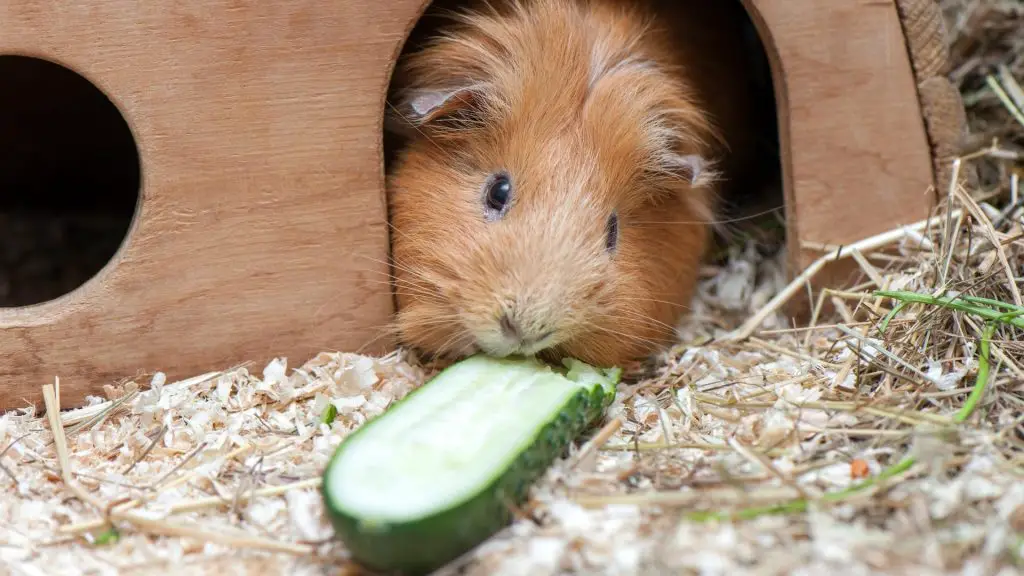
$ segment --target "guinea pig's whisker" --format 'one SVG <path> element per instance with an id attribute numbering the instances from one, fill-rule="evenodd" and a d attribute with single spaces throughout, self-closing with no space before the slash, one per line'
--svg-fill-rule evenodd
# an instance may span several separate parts
<path id="1" fill-rule="evenodd" d="M 409 119 L 409 117 L 404 114 L 387 98 L 384 103 L 393 111 L 394 115 L 401 119 L 427 141 L 435 146 L 440 150 L 444 149 L 432 139 L 416 124 Z"/>
<path id="2" fill-rule="evenodd" d="M 687 311 L 691 311 L 690 307 L 684 304 L 651 298 L 629 297 L 617 297 L 617 299 L 628 302 L 654 303 L 668 305 Z"/>
<path id="3" fill-rule="evenodd" d="M 666 331 L 675 332 L 675 328 L 667 324 L 649 318 L 637 317 L 630 317 L 630 320 L 639 323 L 641 327 L 654 329 L 660 332 Z M 623 319 L 613 316 L 604 316 L 603 318 L 610 320 L 621 320 Z"/>
<path id="4" fill-rule="evenodd" d="M 446 345 L 446 349 L 455 352 L 459 349 L 465 347 L 473 342 L 472 336 L 465 332 L 459 331 L 454 336 Z"/>
<path id="5" fill-rule="evenodd" d="M 437 283 L 432 281 L 429 277 L 424 276 L 420 277 L 410 274 L 411 278 L 404 278 L 397 276 L 390 277 L 389 280 L 399 285 L 420 286 L 427 285 L 435 288 Z"/>
<path id="6" fill-rule="evenodd" d="M 440 303 L 446 301 L 437 292 L 424 289 L 417 289 L 409 287 L 398 287 L 394 290 L 395 294 L 407 296 L 421 296 L 431 301 Z"/>
<path id="7" fill-rule="evenodd" d="M 608 333 L 625 338 L 629 338 L 637 342 L 648 344 L 655 344 L 657 345 L 675 342 L 676 339 L 672 337 L 664 338 L 648 337 L 625 333 L 617 330 L 601 326 L 597 326 L 597 330 L 602 330 Z"/>
<path id="8" fill-rule="evenodd" d="M 397 337 L 401 335 L 401 329 L 399 323 L 396 321 L 391 321 L 378 326 L 376 330 L 376 336 L 374 336 L 368 341 L 362 344 L 355 352 L 357 354 L 361 354 L 368 348 L 372 346 L 383 338 L 389 337 Z"/>
<path id="9" fill-rule="evenodd" d="M 665 329 L 674 330 L 674 327 L 657 319 L 632 310 L 619 310 L 612 314 L 603 314 L 602 317 L 611 319 L 615 319 L 618 317 L 625 317 L 643 324 L 650 327 L 665 328 Z"/>
<path id="10" fill-rule="evenodd" d="M 360 354 L 366 349 L 381 339 L 390 336 L 398 338 L 400 341 L 403 330 L 402 324 L 396 320 L 385 324 L 378 329 L 378 334 L 369 341 L 365 343 L 357 349 L 355 353 Z M 417 326 L 424 326 L 432 323 L 417 323 Z M 439 321 L 437 323 L 439 327 L 444 323 Z M 428 332 L 436 332 L 436 330 L 428 330 Z"/>
<path id="11" fill-rule="evenodd" d="M 389 279 L 394 279 L 394 277 L 390 270 L 366 269 L 364 269 L 359 271 L 359 272 L 377 276 L 382 276 Z"/>
<path id="12" fill-rule="evenodd" d="M 392 331 L 391 327 L 381 328 L 378 334 L 362 345 L 356 350 L 355 354 L 361 354 L 368 348 L 372 346 L 382 339 L 391 336 L 395 336 L 398 334 Z"/>
<path id="13" fill-rule="evenodd" d="M 455 322 L 459 320 L 458 316 L 454 314 L 448 315 L 432 315 L 429 320 L 418 320 L 414 323 L 410 323 L 411 326 L 421 327 L 442 326 L 451 326 Z"/>
<path id="14" fill-rule="evenodd" d="M 446 301 L 439 292 L 421 284 L 414 284 L 407 281 L 403 282 L 397 280 L 394 282 L 383 280 L 365 279 L 364 281 L 371 284 L 386 286 L 390 288 L 394 288 L 395 294 L 414 296 L 418 296 L 435 303 L 442 303 Z"/>
<path id="15" fill-rule="evenodd" d="M 401 293 L 413 293 L 436 298 L 442 300 L 440 291 L 435 286 L 421 282 L 417 283 L 406 281 L 403 282 L 399 281 L 394 283 L 395 291 Z"/>
<path id="16" fill-rule="evenodd" d="M 417 271 L 392 260 L 390 261 L 381 260 L 370 256 L 362 255 L 358 255 L 358 257 L 368 260 L 372 262 L 397 269 L 413 275 L 418 275 Z"/>
<path id="17" fill-rule="evenodd" d="M 382 285 L 396 285 L 406 287 L 416 287 L 417 285 L 412 283 L 408 281 L 403 281 L 400 279 L 388 279 L 384 280 L 374 279 L 366 279 L 363 281 L 370 283 Z"/>
<path id="18" fill-rule="evenodd" d="M 397 269 L 411 276 L 415 279 L 421 281 L 422 285 L 427 285 L 439 291 L 441 287 L 441 282 L 437 278 L 433 278 L 427 275 L 426 271 L 410 268 L 394 262 L 390 263 L 367 256 L 360 256 L 363 258 L 378 263 L 392 266 Z M 396 283 L 407 282 L 411 282 L 408 280 L 404 280 L 389 273 L 385 276 Z M 377 273 L 384 274 L 382 272 Z"/>
<path id="19" fill-rule="evenodd" d="M 443 335 L 442 331 L 451 327 L 449 325 L 442 323 L 435 323 L 427 324 L 417 323 L 410 326 L 422 331 L 422 336 L 432 337 L 438 335 Z M 445 341 L 446 343 L 451 340 L 453 335 L 449 332 Z M 445 348 L 442 346 L 439 350 L 443 350 Z M 404 332 L 404 329 L 400 329 L 400 332 Z"/>
<path id="20" fill-rule="evenodd" d="M 398 284 L 407 285 L 427 285 L 433 287 L 437 287 L 437 282 L 432 281 L 432 279 L 425 275 L 418 276 L 410 274 L 411 278 L 404 278 L 396 276 L 392 277 L 391 280 Z"/>
<path id="21" fill-rule="evenodd" d="M 367 279 L 365 282 L 386 287 L 391 290 L 396 294 L 412 296 L 420 296 L 433 302 L 442 303 L 447 301 L 440 292 L 435 288 L 429 285 L 422 283 L 403 282 L 397 281 L 393 282 L 389 281 Z"/>
<path id="22" fill-rule="evenodd" d="M 585 325 L 589 328 L 601 332 L 603 332 L 642 344 L 649 345 L 659 345 L 671 342 L 674 342 L 674 339 L 662 340 L 647 338 L 633 334 L 626 333 L 592 323 L 586 323 Z"/>
<path id="23" fill-rule="evenodd" d="M 640 226 L 649 225 L 653 226 L 664 225 L 720 225 L 741 222 L 756 219 L 769 214 L 776 213 L 785 208 L 780 206 L 749 215 L 729 219 L 717 220 L 669 221 L 647 221 L 631 222 L 632 225 Z"/>
<path id="24" fill-rule="evenodd" d="M 457 349 L 462 347 L 472 342 L 472 337 L 464 331 L 459 330 L 454 332 L 453 332 L 451 336 L 443 342 L 439 349 L 447 351 L 450 353 L 455 353 Z"/>
<path id="25" fill-rule="evenodd" d="M 436 294 L 430 293 L 419 293 L 397 290 L 394 295 L 417 299 L 422 303 L 443 306 L 447 304 L 446 300 Z"/>
<path id="26" fill-rule="evenodd" d="M 429 271 L 400 268 L 400 270 L 410 275 L 412 279 L 440 290 L 445 280 L 443 277 L 429 273 Z"/>
<path id="27" fill-rule="evenodd" d="M 451 311 L 446 313 L 438 312 L 432 312 L 427 318 L 422 315 L 418 315 L 411 319 L 407 318 L 403 320 L 403 323 L 409 326 L 415 327 L 446 326 L 450 328 L 461 325 L 461 317 L 455 312 Z"/>

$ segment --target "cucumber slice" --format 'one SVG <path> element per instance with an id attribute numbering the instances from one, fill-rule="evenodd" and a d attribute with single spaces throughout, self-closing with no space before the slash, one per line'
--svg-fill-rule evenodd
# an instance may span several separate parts
<path id="1" fill-rule="evenodd" d="M 511 507 L 523 503 L 532 484 L 611 403 L 622 372 L 617 368 L 602 370 L 572 359 L 565 360 L 567 371 L 561 372 L 533 359 L 500 359 L 477 355 L 453 364 L 378 417 L 364 424 L 341 443 L 325 470 L 322 489 L 330 522 L 356 562 L 377 570 L 419 574 L 433 571 L 473 548 L 507 525 L 512 519 Z"/>

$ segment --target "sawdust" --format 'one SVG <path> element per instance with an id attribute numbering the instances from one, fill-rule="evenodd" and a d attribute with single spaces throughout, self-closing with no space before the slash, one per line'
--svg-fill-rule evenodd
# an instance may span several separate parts
<path id="1" fill-rule="evenodd" d="M 749 340 L 729 340 L 733 324 L 721 318 L 749 316 L 782 288 L 781 260 L 738 249 L 729 265 L 703 284 L 694 317 L 680 328 L 681 343 L 650 370 L 632 373 L 609 412 L 626 422 L 590 458 L 557 462 L 533 491 L 530 514 L 471 553 L 460 566 L 467 574 L 641 574 L 680 573 L 726 574 L 913 573 L 1014 574 L 1024 548 L 1019 517 L 1024 506 L 1024 354 L 1014 326 L 999 327 L 992 340 L 985 390 L 961 424 L 957 419 L 979 378 L 982 318 L 923 303 L 906 306 L 879 328 L 896 301 L 873 295 L 871 281 L 836 294 L 837 324 L 794 330 L 776 313 Z M 332 540 L 317 488 L 320 472 L 343 437 L 427 379 L 432 372 L 399 351 L 382 359 L 327 352 L 292 370 L 281 358 L 256 371 L 243 367 L 169 384 L 157 373 L 149 383 L 113 386 L 92 405 L 60 414 L 67 434 L 67 471 L 95 503 L 73 497 L 62 479 L 61 459 L 45 419 L 19 412 L 0 416 L 4 495 L 0 509 L 0 560 L 15 574 L 146 573 L 176 569 L 225 571 L 225 562 L 306 574 L 346 565 L 344 546 Z M 885 289 L 932 293 L 941 283 L 963 294 L 1012 301 L 1003 268 L 981 229 L 991 225 L 1014 271 L 1024 265 L 1024 211 L 1017 207 L 998 224 L 965 216 L 960 226 L 934 229 L 864 256 Z M 338 415 L 330 425 L 321 421 L 329 403 Z M 184 536 L 165 537 L 169 526 L 184 527 Z M 982 202 L 979 217 L 999 211 Z"/>
<path id="2" fill-rule="evenodd" d="M 533 489 L 529 513 L 448 570 L 468 574 L 949 574 L 1009 576 L 1024 571 L 1024 349 L 1016 319 L 986 317 L 978 301 L 957 300 L 960 311 L 933 302 L 899 304 L 908 294 L 989 298 L 985 307 L 1013 313 L 1024 262 L 1024 210 L 1018 198 L 1012 153 L 985 153 L 965 162 L 990 166 L 984 188 L 956 191 L 931 227 L 905 234 L 859 258 L 862 274 L 849 285 L 823 294 L 836 310 L 807 329 L 792 328 L 780 312 L 769 313 L 750 338 L 730 339 L 742 322 L 764 308 L 785 285 L 781 259 L 738 246 L 726 266 L 703 284 L 691 318 L 679 328 L 680 344 L 653 364 L 630 373 L 609 413 L 624 418 L 623 426 L 580 462 L 576 446 Z M 198 573 L 345 573 L 345 547 L 332 539 L 317 487 L 322 468 L 342 438 L 429 378 L 433 369 L 398 351 L 382 359 L 326 352 L 293 369 L 284 358 L 262 367 L 237 367 L 171 384 L 158 373 L 148 381 L 120 383 L 86 407 L 59 414 L 64 432 L 54 436 L 52 423 L 28 410 L 0 415 L 0 572 L 29 575 Z M 990 107 L 991 95 L 969 100 L 975 125 L 1000 136 L 998 151 L 1012 151 L 1024 130 L 1009 114 Z M 973 80 L 992 72 L 992 57 L 968 50 L 958 62 L 966 92 L 983 89 Z M 999 7 L 1024 22 L 1018 3 L 944 2 L 961 31 L 972 12 Z M 329 403 L 338 411 L 333 423 L 322 422 Z M 1020 51 L 1006 62 L 1020 66 Z"/>

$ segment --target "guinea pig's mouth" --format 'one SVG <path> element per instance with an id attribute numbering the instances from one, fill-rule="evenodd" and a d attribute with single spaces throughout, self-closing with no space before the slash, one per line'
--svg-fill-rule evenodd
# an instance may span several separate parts
<path id="1" fill-rule="evenodd" d="M 549 330 L 535 336 L 526 336 L 514 331 L 503 329 L 499 331 L 478 334 L 475 338 L 478 347 L 487 354 L 498 357 L 517 356 L 534 356 L 554 348 L 560 343 L 555 330 Z"/>

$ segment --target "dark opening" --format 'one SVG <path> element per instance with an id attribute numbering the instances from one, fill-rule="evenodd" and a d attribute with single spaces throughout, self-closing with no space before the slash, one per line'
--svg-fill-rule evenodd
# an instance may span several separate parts
<path id="1" fill-rule="evenodd" d="M 138 202 L 141 179 L 139 155 L 130 128 L 114 104 L 100 90 L 79 74 L 50 61 L 22 56 L 0 55 L 0 75 L 6 88 L 0 91 L 0 276 L 0 307 L 19 307 L 45 302 L 69 293 L 97 274 L 114 256 L 128 233 Z"/>
<path id="2" fill-rule="evenodd" d="M 774 254 L 785 248 L 786 237 L 784 203 L 784 191 L 777 103 L 768 50 L 742 0 L 712 0 L 733 3 L 736 16 L 743 31 L 745 49 L 752 63 L 753 74 L 746 78 L 747 86 L 756 96 L 755 123 L 749 129 L 758 136 L 756 163 L 745 167 L 744 174 L 736 175 L 742 184 L 729 187 L 728 194 L 723 200 L 718 217 L 720 225 L 716 227 L 715 244 L 708 256 L 708 261 L 721 262 L 727 257 L 729 247 L 753 240 L 761 254 Z M 410 33 L 403 47 L 402 55 L 420 49 L 425 42 L 451 23 L 450 14 L 468 6 L 479 7 L 477 3 L 464 0 L 433 0 Z M 385 165 L 389 166 L 402 145 L 401 139 L 385 131 L 384 138 Z M 700 1 L 706 0 L 665 0 L 661 6 L 675 2 Z"/>
<path id="3" fill-rule="evenodd" d="M 736 13 L 743 30 L 747 55 L 752 61 L 752 74 L 746 81 L 757 105 L 752 132 L 757 135 L 755 163 L 749 167 L 742 186 L 731 190 L 730 196 L 726 198 L 721 216 L 730 231 L 736 233 L 724 238 L 718 237 L 719 244 L 733 244 L 746 238 L 753 239 L 762 253 L 766 254 L 785 249 L 785 222 L 784 203 L 785 195 L 782 170 L 782 155 L 778 119 L 778 105 L 768 52 L 753 19 L 741 0 L 728 0 L 737 5 Z"/>

